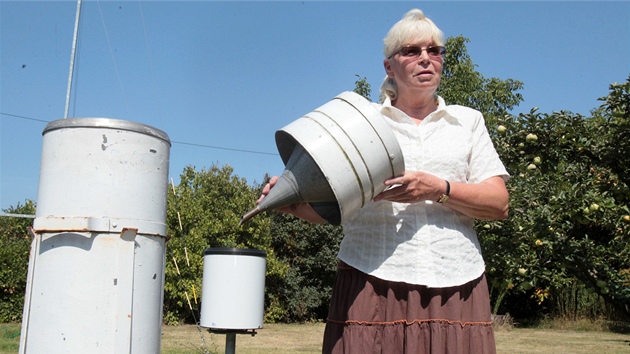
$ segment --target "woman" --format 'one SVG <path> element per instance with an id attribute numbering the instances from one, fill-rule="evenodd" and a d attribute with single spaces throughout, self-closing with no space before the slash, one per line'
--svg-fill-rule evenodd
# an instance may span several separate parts
<path id="1" fill-rule="evenodd" d="M 508 193 L 505 185 L 508 175 L 496 152 L 488 134 L 481 113 L 466 107 L 446 104 L 436 93 L 441 78 L 444 50 L 444 37 L 436 25 L 419 10 L 413 9 L 393 26 L 384 40 L 384 67 L 387 75 L 381 87 L 382 104 L 377 105 L 396 135 L 404 155 L 406 172 L 385 182 L 389 187 L 343 224 L 344 235 L 338 256 L 340 262 L 324 336 L 323 353 L 495 353 L 495 347 L 491 319 L 489 295 L 479 243 L 473 228 L 474 219 L 504 219 L 508 213 Z M 282 210 L 314 223 L 326 222 L 308 203 L 287 207 Z M 277 180 L 275 176 L 264 189 L 262 199 Z"/>

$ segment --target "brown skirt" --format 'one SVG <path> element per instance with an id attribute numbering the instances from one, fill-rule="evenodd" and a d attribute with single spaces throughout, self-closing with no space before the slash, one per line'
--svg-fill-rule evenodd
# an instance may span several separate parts
<path id="1" fill-rule="evenodd" d="M 461 354 L 466 353 L 475 354 L 496 353 L 494 334 L 492 326 L 489 294 L 485 275 L 463 285 L 445 288 L 429 288 L 425 286 L 381 280 L 340 262 L 325 330 L 322 352 L 326 354 L 331 353 L 359 354 L 376 353 L 393 354 L 402 353 Z"/>

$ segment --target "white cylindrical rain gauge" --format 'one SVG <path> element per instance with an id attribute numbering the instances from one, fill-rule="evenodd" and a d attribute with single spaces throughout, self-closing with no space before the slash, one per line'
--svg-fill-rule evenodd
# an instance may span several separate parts
<path id="1" fill-rule="evenodd" d="M 204 253 L 204 258 L 200 326 L 211 330 L 242 331 L 259 329 L 263 327 L 265 274 L 266 268 L 266 254 L 263 250 L 231 248 L 207 248 Z"/>
<path id="2" fill-rule="evenodd" d="M 164 278 L 166 230 L 166 205 L 170 141 L 166 133 L 149 126 L 128 121 L 105 118 L 75 118 L 53 121 L 44 128 L 37 209 L 32 231 L 33 239 L 30 256 L 19 353 L 160 353 Z"/>

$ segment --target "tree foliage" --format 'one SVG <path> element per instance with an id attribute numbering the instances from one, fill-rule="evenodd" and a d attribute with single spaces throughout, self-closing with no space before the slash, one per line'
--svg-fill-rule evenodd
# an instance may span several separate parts
<path id="1" fill-rule="evenodd" d="M 164 305 L 165 322 L 174 323 L 182 321 L 195 322 L 201 290 L 204 251 L 210 247 L 249 248 L 265 250 L 267 254 L 267 275 L 273 276 L 279 269 L 273 250 L 269 246 L 271 239 L 269 230 L 270 224 L 269 219 L 262 217 L 254 218 L 242 226 L 239 225 L 242 214 L 253 207 L 260 193 L 256 186 L 249 186 L 245 180 L 233 175 L 233 169 L 228 165 L 221 167 L 214 165 L 207 170 L 198 171 L 189 166 L 181 173 L 179 186 L 171 186 L 168 198 L 167 215 L 168 233 L 172 236 L 167 245 Z"/>
<path id="2" fill-rule="evenodd" d="M 444 60 L 441 84 L 438 90 L 438 94 L 443 97 L 448 104 L 458 104 L 476 109 L 483 113 L 487 120 L 491 125 L 496 117 L 502 117 L 518 105 L 523 100 L 522 95 L 517 91 L 523 89 L 523 83 L 514 79 L 485 78 L 477 69 L 467 51 L 466 44 L 470 40 L 461 36 L 448 38 L 445 45 L 447 53 Z"/>
<path id="3" fill-rule="evenodd" d="M 372 100 L 370 99 L 371 93 L 371 87 L 367 81 L 367 79 L 357 74 L 356 77 L 359 78 L 355 82 L 355 89 L 352 91 L 360 95 L 369 100 Z"/>
<path id="4" fill-rule="evenodd" d="M 32 225 L 32 219 L 28 218 L 10 217 L 0 217 L 0 322 L 17 322 L 21 320 L 26 286 L 26 282 L 28 267 L 29 252 L 31 241 L 26 228 Z M 35 215 L 35 205 L 33 201 L 27 200 L 24 205 L 18 203 L 16 207 L 11 207 L 2 211 L 8 214 Z"/>
<path id="5" fill-rule="evenodd" d="M 273 299 L 275 319 L 286 322 L 319 320 L 326 318 L 332 288 L 335 278 L 337 266 L 336 254 L 342 237 L 341 227 L 329 225 L 312 225 L 295 217 L 274 211 L 271 215 L 272 225 L 272 246 L 280 262 L 287 266 L 287 270 L 281 277 L 269 279 L 271 285 L 268 289 L 268 296 Z"/>
<path id="6" fill-rule="evenodd" d="M 610 85 L 610 91 L 609 95 L 599 99 L 604 101 L 599 111 L 594 115 L 597 122 L 595 135 L 600 137 L 593 149 L 599 153 L 596 156 L 602 163 L 611 169 L 621 180 L 626 186 L 630 185 L 630 161 L 626 156 L 621 153 L 630 151 L 630 76 L 627 81 L 623 83 L 614 83 Z"/>
<path id="7" fill-rule="evenodd" d="M 488 266 L 488 275 L 499 300 L 507 293 L 526 292 L 541 305 L 576 280 L 586 292 L 599 294 L 626 319 L 630 318 L 630 222 L 628 172 L 625 156 L 629 153 L 627 141 L 619 141 L 611 137 L 628 136 L 627 109 L 629 81 L 624 84 L 613 84 L 602 108 L 594 111 L 592 119 L 566 111 L 543 114 L 534 109 L 528 114 L 504 117 L 498 126 L 490 127 L 498 151 L 512 176 L 508 184 L 512 214 L 506 221 L 488 223 L 481 221 L 479 230 Z M 500 303 L 495 303 L 495 309 L 500 309 Z"/>

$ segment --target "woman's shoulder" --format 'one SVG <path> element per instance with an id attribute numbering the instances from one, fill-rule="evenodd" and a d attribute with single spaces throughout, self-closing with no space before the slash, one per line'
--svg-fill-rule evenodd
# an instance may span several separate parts
<path id="1" fill-rule="evenodd" d="M 486 124 L 482 113 L 475 109 L 466 106 L 460 105 L 448 105 L 444 108 L 448 116 L 457 121 L 464 126 L 468 126 L 472 128 L 477 127 L 481 124 Z"/>
<path id="2" fill-rule="evenodd" d="M 438 110 L 443 109 L 447 114 L 449 116 L 458 120 L 462 121 L 462 123 L 469 122 L 474 122 L 483 121 L 483 116 L 481 112 L 477 110 L 470 107 L 456 104 L 447 104 L 443 97 L 438 96 L 438 100 L 439 104 Z"/>
<path id="3" fill-rule="evenodd" d="M 450 113 L 454 115 L 469 116 L 473 117 L 474 116 L 482 116 L 481 112 L 475 109 L 466 106 L 454 104 L 450 104 L 452 105 L 447 105 L 445 109 Z"/>

